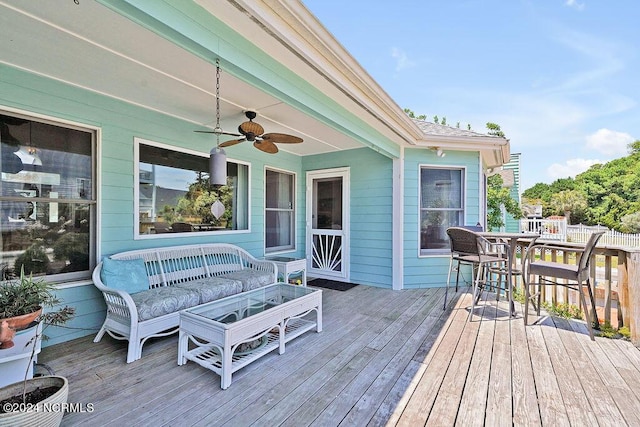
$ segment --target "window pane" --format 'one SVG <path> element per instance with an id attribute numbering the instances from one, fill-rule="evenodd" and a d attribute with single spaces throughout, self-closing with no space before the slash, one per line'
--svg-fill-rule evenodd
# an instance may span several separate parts
<path id="1" fill-rule="evenodd" d="M 138 180 L 139 192 L 139 234 L 155 234 L 248 229 L 248 166 L 227 161 L 227 186 L 214 187 L 209 184 L 209 158 L 144 144 L 139 144 L 140 159 Z"/>
<path id="2" fill-rule="evenodd" d="M 267 170 L 265 178 L 266 185 L 265 194 L 265 248 L 266 252 L 275 252 L 294 248 L 294 222 L 295 218 L 294 199 L 294 174 L 277 171 Z"/>
<path id="3" fill-rule="evenodd" d="M 64 128 L 58 126 L 0 115 L 0 151 L 2 161 L 0 168 L 2 175 L 1 195 L 8 197 L 16 196 L 35 197 L 50 197 L 64 199 L 92 199 L 92 136 L 90 132 Z"/>
<path id="4" fill-rule="evenodd" d="M 330 178 L 326 179 L 319 179 L 314 181 L 315 189 L 317 196 L 317 201 L 314 209 L 313 228 L 320 229 L 342 229 L 342 217 L 343 213 L 342 198 L 342 178 Z"/>
<path id="5" fill-rule="evenodd" d="M 266 248 L 283 248 L 290 247 L 292 243 L 292 235 L 293 213 L 289 211 L 266 211 Z"/>
<path id="6" fill-rule="evenodd" d="M 423 168 L 421 172 L 422 204 L 422 208 L 462 208 L 462 170 L 431 169 Z"/>
<path id="7" fill-rule="evenodd" d="M 90 269 L 90 225 L 93 221 L 91 205 L 85 204 L 27 202 L 21 203 L 1 202 L 2 210 L 13 210 L 26 209 L 33 213 L 24 219 L 10 221 L 2 230 L 2 251 L 0 255 L 0 264 L 4 279 L 20 276 L 20 268 L 24 267 L 25 274 L 45 274 L 50 275 L 86 271 Z"/>
<path id="8" fill-rule="evenodd" d="M 420 176 L 421 196 L 420 207 L 420 249 L 440 252 L 449 248 L 449 242 L 446 229 L 453 226 L 463 225 L 464 217 L 463 169 L 422 168 Z"/>
<path id="9" fill-rule="evenodd" d="M 10 279 L 19 276 L 21 268 L 27 274 L 52 276 L 47 280 L 55 281 L 88 277 L 94 262 L 93 235 L 95 224 L 95 208 L 93 174 L 94 132 L 82 130 L 0 114 L 0 152 L 1 156 L 0 203 L 0 225 L 2 232 L 0 243 L 0 259 L 1 279 Z"/>
<path id="10" fill-rule="evenodd" d="M 449 248 L 449 240 L 446 231 L 449 227 L 462 225 L 461 219 L 462 215 L 462 211 L 423 210 L 421 216 L 421 249 L 438 249 Z"/>
<path id="11" fill-rule="evenodd" d="M 266 197 L 266 208 L 293 209 L 293 175 L 267 170 L 266 173 L 266 184 L 267 188 Z"/>

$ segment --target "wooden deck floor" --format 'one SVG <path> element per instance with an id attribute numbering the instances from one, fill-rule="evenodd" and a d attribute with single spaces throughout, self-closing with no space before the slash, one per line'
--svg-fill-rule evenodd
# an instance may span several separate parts
<path id="1" fill-rule="evenodd" d="M 324 332 L 309 332 L 288 344 L 284 355 L 273 353 L 234 374 L 231 388 L 221 391 L 219 376 L 193 363 L 177 367 L 177 336 L 162 339 L 146 344 L 142 359 L 127 366 L 125 344 L 106 337 L 96 345 L 88 337 L 44 349 L 39 359 L 70 380 L 69 403 L 93 403 L 93 413 L 67 413 L 62 425 L 245 426 L 384 426 L 453 425 L 640 426 L 640 351 L 628 342 L 601 338 L 591 343 L 584 324 L 551 318 L 525 328 L 521 316 L 509 322 L 504 306 L 489 297 L 472 322 L 467 322 L 469 295 L 461 292 L 447 311 L 442 310 L 443 289 L 392 291 L 360 286 L 345 292 L 324 290 Z"/>

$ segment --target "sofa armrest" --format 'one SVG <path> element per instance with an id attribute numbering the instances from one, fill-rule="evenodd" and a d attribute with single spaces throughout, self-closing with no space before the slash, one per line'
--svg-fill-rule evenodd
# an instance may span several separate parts
<path id="1" fill-rule="evenodd" d="M 273 275 L 273 283 L 277 282 L 277 266 L 274 262 L 265 260 L 260 260 L 252 257 L 248 257 L 245 259 L 246 267 L 263 272 L 269 273 Z"/>
<path id="2" fill-rule="evenodd" d="M 116 318 L 121 323 L 130 323 L 132 326 L 138 323 L 138 318 L 137 309 L 129 293 L 125 291 L 120 290 L 109 287 L 103 283 L 100 276 L 100 272 L 102 268 L 102 261 L 96 267 L 92 275 L 93 283 L 103 294 L 104 299 L 107 306 L 107 316 L 109 317 Z"/>

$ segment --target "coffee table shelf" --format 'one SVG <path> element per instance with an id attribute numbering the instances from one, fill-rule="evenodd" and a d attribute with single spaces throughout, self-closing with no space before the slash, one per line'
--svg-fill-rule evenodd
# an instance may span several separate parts
<path id="1" fill-rule="evenodd" d="M 186 352 L 185 355 L 186 359 L 194 362 L 222 376 L 222 360 L 221 353 L 217 346 L 197 342 L 192 340 L 196 347 Z M 232 366 L 231 371 L 235 372 L 270 352 L 279 348 L 279 334 L 275 332 L 267 332 L 267 344 L 254 350 L 240 355 L 234 354 L 232 357 Z M 316 327 L 316 323 L 302 319 L 293 319 L 287 325 L 285 335 L 285 343 Z"/>

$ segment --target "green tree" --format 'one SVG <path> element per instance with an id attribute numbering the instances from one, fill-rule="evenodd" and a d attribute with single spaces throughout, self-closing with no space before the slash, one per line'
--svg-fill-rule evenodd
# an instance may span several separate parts
<path id="1" fill-rule="evenodd" d="M 505 225 L 502 216 L 502 208 L 516 219 L 522 218 L 523 214 L 521 209 L 517 202 L 510 196 L 510 192 L 508 188 L 503 187 L 503 179 L 499 174 L 495 174 L 487 178 L 487 223 L 489 229 L 496 229 Z"/>
<path id="2" fill-rule="evenodd" d="M 577 190 L 565 190 L 557 193 L 552 196 L 549 204 L 556 214 L 565 216 L 568 224 L 571 224 L 572 215 L 578 215 L 584 212 L 587 207 L 587 203 L 585 195 Z"/>
<path id="3" fill-rule="evenodd" d="M 626 215 L 621 218 L 621 231 L 627 233 L 640 233 L 640 211 L 634 213 Z"/>
<path id="4" fill-rule="evenodd" d="M 419 120 L 426 120 L 426 115 L 422 114 L 420 115 L 416 115 L 415 112 L 408 108 L 404 108 L 404 112 L 411 118 L 413 118 Z"/>
<path id="5" fill-rule="evenodd" d="M 486 123 L 486 127 L 489 131 L 488 134 L 494 136 L 505 137 L 504 133 L 499 125 L 491 122 L 487 122 L 489 123 Z"/>
<path id="6" fill-rule="evenodd" d="M 557 180 L 550 184 L 537 184 L 523 192 L 523 198 L 530 199 L 540 199 L 544 201 L 543 210 L 544 217 L 554 213 L 564 214 L 557 205 L 558 200 L 554 201 L 555 205 L 550 203 L 553 195 L 557 200 L 559 193 L 567 191 L 577 191 L 585 197 L 586 207 L 571 212 L 571 222 L 579 221 L 589 225 L 600 224 L 621 231 L 629 230 L 628 220 L 623 225 L 622 218 L 640 211 L 640 139 L 629 144 L 629 155 L 606 163 L 593 165 L 586 171 L 579 174 L 575 178 L 565 178 Z"/>

